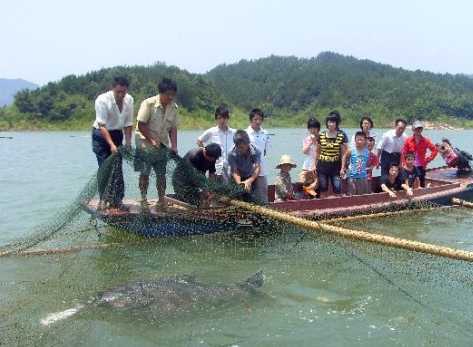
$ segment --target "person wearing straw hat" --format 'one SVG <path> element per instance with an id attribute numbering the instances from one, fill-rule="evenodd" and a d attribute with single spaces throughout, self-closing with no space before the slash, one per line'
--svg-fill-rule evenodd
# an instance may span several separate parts
<path id="1" fill-rule="evenodd" d="M 290 200 L 295 200 L 293 187 L 290 174 L 291 169 L 295 168 L 297 166 L 290 156 L 286 154 L 281 156 L 279 163 L 276 167 L 276 169 L 280 170 L 276 178 L 275 183 L 275 201 L 278 202 Z"/>

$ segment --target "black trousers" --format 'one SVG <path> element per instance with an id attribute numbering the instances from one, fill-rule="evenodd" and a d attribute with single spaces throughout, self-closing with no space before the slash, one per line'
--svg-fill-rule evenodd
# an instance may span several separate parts
<path id="1" fill-rule="evenodd" d="M 96 156 L 99 168 L 98 175 L 98 188 L 100 199 L 110 204 L 112 207 L 120 205 L 124 196 L 124 184 L 122 164 L 122 159 L 120 155 L 108 161 L 106 160 L 112 155 L 110 147 L 103 137 L 99 129 L 92 128 L 92 149 Z M 118 147 L 122 145 L 123 141 L 123 132 L 120 130 L 109 130 L 113 143 Z"/>
<path id="2" fill-rule="evenodd" d="M 425 180 L 426 172 L 425 168 L 421 166 L 417 166 L 416 168 L 418 175 L 420 183 L 420 187 L 425 187 Z"/>
<path id="3" fill-rule="evenodd" d="M 400 153 L 389 153 L 385 151 L 383 151 L 382 150 L 380 163 L 381 167 L 381 174 L 382 176 L 390 174 L 389 173 L 389 169 L 390 165 L 394 163 L 398 165 L 400 164 L 400 161 L 401 157 Z"/>

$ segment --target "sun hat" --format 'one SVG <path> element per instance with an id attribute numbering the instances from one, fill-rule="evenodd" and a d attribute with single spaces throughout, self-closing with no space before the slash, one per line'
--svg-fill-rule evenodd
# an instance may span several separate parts
<path id="1" fill-rule="evenodd" d="M 285 154 L 281 156 L 279 163 L 276 167 L 276 169 L 280 169 L 281 166 L 287 164 L 294 168 L 297 166 L 296 164 L 289 155 Z"/>

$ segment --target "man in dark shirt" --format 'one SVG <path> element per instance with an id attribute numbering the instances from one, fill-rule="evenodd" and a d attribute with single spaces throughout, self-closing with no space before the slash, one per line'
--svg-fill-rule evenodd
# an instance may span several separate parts
<path id="1" fill-rule="evenodd" d="M 206 204 L 209 197 L 207 181 L 205 176 L 208 172 L 209 179 L 214 179 L 216 170 L 215 163 L 221 155 L 221 149 L 218 144 L 212 143 L 203 148 L 198 148 L 190 150 L 176 166 L 172 179 L 173 186 L 177 199 L 195 205 L 202 206 Z"/>
<path id="2" fill-rule="evenodd" d="M 412 196 L 413 192 L 411 187 L 409 187 L 408 182 L 401 173 L 398 164 L 392 163 L 389 168 L 388 175 L 381 176 L 381 189 L 390 195 L 390 197 L 395 198 L 397 197 L 396 191 L 405 190 L 408 196 Z"/>
<path id="3" fill-rule="evenodd" d="M 415 155 L 413 152 L 409 152 L 405 154 L 405 160 L 404 165 L 401 171 L 402 178 L 403 182 L 407 180 L 409 187 L 414 188 L 418 188 L 420 184 L 420 180 L 419 179 L 420 175 L 417 168 L 414 165 L 415 159 Z"/>

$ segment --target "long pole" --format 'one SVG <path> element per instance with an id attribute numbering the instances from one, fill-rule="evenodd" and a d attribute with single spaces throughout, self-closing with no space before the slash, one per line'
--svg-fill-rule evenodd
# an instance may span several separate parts
<path id="1" fill-rule="evenodd" d="M 459 260 L 473 262 L 473 252 L 466 251 L 442 246 L 384 235 L 358 230 L 349 229 L 309 220 L 304 219 L 265 207 L 259 206 L 245 202 L 236 200 L 226 200 L 226 202 L 236 207 L 244 209 L 269 218 L 296 225 L 310 231 L 323 232 L 340 236 L 350 239 L 365 241 L 402 249 L 439 256 Z"/>

